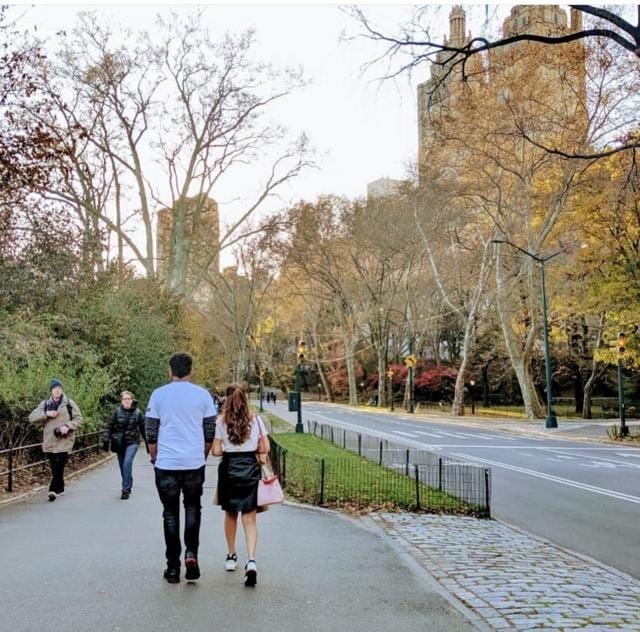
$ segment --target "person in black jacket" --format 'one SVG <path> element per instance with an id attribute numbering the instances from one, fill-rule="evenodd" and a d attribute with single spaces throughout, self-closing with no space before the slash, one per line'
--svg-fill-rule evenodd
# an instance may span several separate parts
<path id="1" fill-rule="evenodd" d="M 122 485 L 121 500 L 129 499 L 133 483 L 132 465 L 139 446 L 140 435 L 145 439 L 145 416 L 137 407 L 133 394 L 129 391 L 122 391 L 121 396 L 121 403 L 114 412 L 103 435 L 103 450 L 108 451 L 110 446 L 112 451 L 117 453 L 122 479 Z"/>

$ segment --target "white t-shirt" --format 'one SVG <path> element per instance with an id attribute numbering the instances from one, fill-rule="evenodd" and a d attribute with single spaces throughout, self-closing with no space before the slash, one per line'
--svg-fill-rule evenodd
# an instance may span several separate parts
<path id="1" fill-rule="evenodd" d="M 263 437 L 268 435 L 267 431 L 263 421 L 259 416 L 254 416 L 251 425 L 251 433 L 245 442 L 240 445 L 232 444 L 229 440 L 226 425 L 221 417 L 216 420 L 215 439 L 222 439 L 223 445 L 224 452 L 249 452 L 257 450 L 261 432 Z"/>
<path id="2" fill-rule="evenodd" d="M 146 413 L 147 417 L 159 419 L 158 444 L 156 467 L 160 469 L 173 470 L 197 469 L 205 464 L 203 419 L 217 415 L 217 410 L 211 396 L 207 390 L 188 381 L 174 381 L 157 389 L 152 393 Z"/>

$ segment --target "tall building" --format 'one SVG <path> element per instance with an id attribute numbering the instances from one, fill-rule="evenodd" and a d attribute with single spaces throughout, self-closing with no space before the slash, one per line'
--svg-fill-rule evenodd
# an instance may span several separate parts
<path id="1" fill-rule="evenodd" d="M 444 112 L 450 120 L 459 116 L 463 97 L 462 84 L 463 64 L 458 63 L 463 55 L 448 51 L 439 51 L 430 68 L 430 78 L 418 86 L 419 166 L 422 174 L 426 150 L 436 141 L 435 134 L 439 117 Z M 586 112 L 584 108 L 585 80 L 583 45 L 579 42 L 558 46 L 546 46 L 549 62 L 534 69 L 545 80 L 546 90 L 552 101 L 560 106 L 566 116 L 582 116 L 586 126 Z M 558 36 L 582 29 L 581 13 L 573 8 L 569 25 L 566 12 L 557 5 L 519 5 L 513 7 L 503 23 L 502 34 L 505 38 L 524 33 L 548 36 Z M 495 69 L 500 67 L 504 77 L 512 76 L 514 81 L 526 81 L 523 66 L 526 62 L 524 47 L 533 45 L 529 42 L 518 42 L 494 49 L 487 53 L 474 55 L 465 60 L 464 71 L 466 77 L 489 86 L 495 82 Z M 444 45 L 461 49 L 471 41 L 472 35 L 466 32 L 466 13 L 458 4 L 452 10 L 449 16 L 449 35 L 444 37 Z M 567 58 L 568 54 L 576 55 L 568 73 L 566 65 L 561 69 L 555 67 L 555 61 Z M 493 94 L 495 99 L 508 97 L 503 78 L 502 87 Z M 530 66 L 525 72 L 532 73 Z"/>
<path id="2" fill-rule="evenodd" d="M 384 177 L 371 182 L 367 184 L 367 198 L 392 196 L 398 194 L 406 183 L 406 181 Z"/>
<path id="3" fill-rule="evenodd" d="M 218 206 L 216 201 L 206 196 L 202 195 L 186 199 L 187 208 L 184 231 L 185 239 L 190 240 L 196 223 L 196 230 L 191 248 L 191 258 L 188 275 L 188 280 L 194 280 L 206 266 L 208 271 L 217 273 L 219 269 L 219 244 L 220 236 Z M 169 269 L 170 247 L 173 234 L 173 226 L 175 213 L 173 208 L 163 208 L 158 212 L 157 227 L 157 269 L 158 277 L 162 280 L 166 280 Z"/>

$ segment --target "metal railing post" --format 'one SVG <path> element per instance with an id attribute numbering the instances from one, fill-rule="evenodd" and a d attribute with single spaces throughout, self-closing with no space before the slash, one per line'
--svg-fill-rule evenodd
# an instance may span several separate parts
<path id="1" fill-rule="evenodd" d="M 405 475 L 408 476 L 409 474 L 409 465 L 410 455 L 410 451 L 408 448 L 406 451 L 406 458 L 405 471 Z"/>
<path id="2" fill-rule="evenodd" d="M 420 498 L 419 477 L 419 473 L 418 464 L 414 465 L 415 470 L 415 474 L 416 496 L 416 510 L 420 510 L 421 506 L 420 505 Z"/>
<path id="3" fill-rule="evenodd" d="M 324 496 L 325 474 L 325 460 L 321 458 L 320 463 L 320 492 L 319 505 L 322 505 L 324 502 Z"/>
<path id="4" fill-rule="evenodd" d="M 441 457 L 439 457 L 439 465 L 438 484 L 438 488 L 441 492 L 443 487 L 442 482 L 443 466 L 443 462 Z"/>
<path id="5" fill-rule="evenodd" d="M 383 457 L 383 442 L 384 441 L 380 440 L 379 449 L 379 463 L 380 467 L 382 465 Z"/>
<path id="6" fill-rule="evenodd" d="M 358 437 L 358 455 L 361 456 L 362 454 L 362 436 L 359 432 Z"/>
<path id="7" fill-rule="evenodd" d="M 485 486 L 485 500 L 487 511 L 487 517 L 489 518 L 491 517 L 490 504 L 490 494 L 489 473 L 489 469 L 485 468 L 484 472 Z"/>
<path id="8" fill-rule="evenodd" d="M 13 492 L 13 444 L 11 440 L 9 443 L 8 470 L 8 481 L 7 492 Z"/>

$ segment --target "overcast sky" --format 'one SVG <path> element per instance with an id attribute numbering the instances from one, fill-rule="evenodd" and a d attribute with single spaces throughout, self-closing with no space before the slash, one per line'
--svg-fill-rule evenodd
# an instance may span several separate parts
<path id="1" fill-rule="evenodd" d="M 406 77 L 395 83 L 380 84 L 372 80 L 374 76 L 361 77 L 361 66 L 374 55 L 376 49 L 364 40 L 352 43 L 339 42 L 344 27 L 355 30 L 354 22 L 336 5 L 207 5 L 204 16 L 212 33 L 238 32 L 249 27 L 255 28 L 261 58 L 277 65 L 301 65 L 311 82 L 308 87 L 282 101 L 271 114 L 293 131 L 305 131 L 317 151 L 320 168 L 298 178 L 283 192 L 285 199 L 276 205 L 303 198 L 312 199 L 323 192 L 356 196 L 365 195 L 367 183 L 383 176 L 398 178 L 404 177 L 407 162 L 415 159 L 417 148 L 416 79 L 412 85 Z M 170 8 L 186 12 L 190 10 L 188 6 L 151 5 L 121 6 L 93 4 L 59 5 L 49 3 L 23 7 L 22 25 L 37 24 L 39 36 L 49 36 L 62 29 L 71 30 L 79 10 L 93 10 L 110 23 L 114 30 L 123 25 L 151 29 L 156 13 L 167 14 Z M 411 14 L 411 7 L 406 5 L 371 6 L 368 11 L 391 28 Z M 221 206 L 221 215 L 225 214 L 224 205 L 238 196 L 238 189 L 247 185 L 229 180 L 216 196 Z M 426 79 L 426 69 L 420 80 Z"/>

